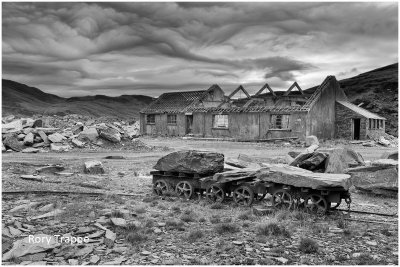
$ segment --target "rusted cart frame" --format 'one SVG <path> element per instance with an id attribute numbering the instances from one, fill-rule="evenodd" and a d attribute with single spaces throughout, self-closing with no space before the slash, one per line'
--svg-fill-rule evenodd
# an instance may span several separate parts
<path id="1" fill-rule="evenodd" d="M 249 206 L 256 200 L 262 200 L 268 194 L 272 195 L 271 205 L 276 208 L 285 208 L 289 209 L 294 208 L 303 207 L 312 212 L 319 213 L 326 213 L 328 210 L 337 208 L 341 203 L 343 198 L 349 206 L 351 200 L 350 193 L 342 188 L 327 188 L 315 189 L 303 187 L 300 188 L 289 185 L 260 180 L 254 176 L 247 176 L 215 181 L 212 176 L 177 172 L 173 172 L 153 171 L 153 189 L 156 194 L 161 195 L 172 189 L 176 192 L 178 196 L 189 199 L 196 193 L 205 194 L 206 198 L 215 202 L 222 202 L 227 197 L 232 197 L 235 202 L 240 205 Z"/>

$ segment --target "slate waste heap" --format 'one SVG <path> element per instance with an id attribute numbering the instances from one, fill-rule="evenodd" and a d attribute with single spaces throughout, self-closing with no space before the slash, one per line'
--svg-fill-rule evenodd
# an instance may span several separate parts
<path id="1" fill-rule="evenodd" d="M 16 118 L 12 115 L 2 119 L 2 152 L 9 151 L 28 153 L 44 152 L 49 150 L 54 151 L 68 151 L 73 149 L 102 147 L 110 144 L 118 145 L 127 140 L 133 140 L 140 142 L 139 140 L 135 140 L 139 135 L 139 121 L 129 123 L 125 121 L 103 122 L 101 120 L 88 119 L 78 115 L 69 115 L 55 119 L 51 123 L 51 127 L 48 119 Z"/>

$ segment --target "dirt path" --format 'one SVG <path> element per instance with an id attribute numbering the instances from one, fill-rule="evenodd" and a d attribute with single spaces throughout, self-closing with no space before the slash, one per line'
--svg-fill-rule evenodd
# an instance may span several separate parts
<path id="1" fill-rule="evenodd" d="M 3 191 L 18 190 L 44 190 L 86 192 L 107 192 L 105 196 L 94 197 L 74 195 L 36 195 L 28 194 L 3 196 L 3 226 L 19 229 L 22 222 L 22 229 L 29 228 L 29 232 L 23 232 L 17 236 L 3 238 L 3 248 L 9 249 L 13 242 L 29 234 L 78 234 L 83 228 L 92 233 L 99 233 L 94 225 L 96 221 L 117 234 L 115 244 L 108 248 L 103 239 L 94 239 L 92 246 L 84 246 L 91 253 L 80 255 L 77 247 L 66 246 L 31 257 L 10 260 L 9 263 L 63 264 L 88 263 L 92 257 L 99 256 L 99 264 L 231 264 L 319 264 L 397 264 L 398 226 L 395 218 L 384 218 L 377 216 L 352 215 L 352 218 L 378 220 L 385 223 L 366 223 L 344 220 L 339 213 L 324 217 L 315 217 L 296 211 L 281 211 L 261 217 L 253 215 L 251 207 L 238 207 L 230 200 L 220 205 L 211 204 L 203 199 L 186 201 L 173 197 L 155 197 L 152 193 L 152 184 L 149 172 L 160 157 L 173 151 L 161 151 L 139 152 L 122 150 L 122 151 L 48 153 L 31 154 L 5 153 L 2 157 Z M 148 145 L 167 146 L 173 149 L 205 149 L 224 153 L 226 157 L 236 158 L 239 154 L 267 158 L 283 157 L 290 151 L 303 151 L 301 147 L 283 147 L 277 145 L 208 141 L 196 141 L 168 138 L 142 138 Z M 397 213 L 397 199 L 381 198 L 352 192 L 352 209 L 388 213 Z M 38 167 L 48 164 L 60 164 L 66 167 L 64 172 L 72 172 L 72 176 L 65 177 L 52 174 L 43 174 L 45 182 L 26 181 L 19 177 L 23 174 L 33 174 Z M 90 160 L 101 160 L 107 173 L 102 175 L 88 175 L 83 173 L 83 163 Z M 45 213 L 38 209 L 50 204 L 64 211 L 61 215 L 50 218 L 31 221 L 30 217 Z M 377 159 L 382 152 L 394 149 L 383 149 L 356 147 L 366 160 Z M 20 204 L 33 202 L 40 203 L 38 207 L 13 213 L 8 212 Z M 122 217 L 132 226 L 127 228 L 114 226 L 109 217 Z M 112 195 L 116 192 L 134 194 L 133 198 Z M 122 155 L 125 159 L 104 159 L 111 155 Z M 305 252 L 304 247 L 311 247 L 317 250 Z"/>

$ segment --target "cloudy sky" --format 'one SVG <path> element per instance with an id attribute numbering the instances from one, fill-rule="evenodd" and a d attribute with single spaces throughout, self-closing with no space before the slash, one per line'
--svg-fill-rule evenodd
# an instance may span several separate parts
<path id="1" fill-rule="evenodd" d="M 363 72 L 394 63 L 398 61 L 398 2 L 376 3 L 361 2 L 357 3 L 207 3 L 175 3 L 171 2 L 157 3 L 48 3 L 2 3 L 2 77 L 40 88 L 44 91 L 66 97 L 101 94 L 113 96 L 124 94 L 141 94 L 157 96 L 166 91 L 207 89 L 211 84 L 219 84 L 228 94 L 241 84 L 253 94 L 267 81 L 273 89 L 279 90 L 287 89 L 295 80 L 305 89 L 318 84 L 328 75 L 335 75 L 339 79 L 351 77 Z"/>

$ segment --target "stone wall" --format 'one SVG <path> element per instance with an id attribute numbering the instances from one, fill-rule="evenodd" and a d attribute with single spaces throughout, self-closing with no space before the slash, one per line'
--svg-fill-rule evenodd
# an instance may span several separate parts
<path id="1" fill-rule="evenodd" d="M 346 139 L 351 140 L 353 139 L 353 119 L 360 119 L 360 140 L 368 139 L 366 138 L 368 122 L 367 119 L 363 117 L 359 114 L 349 109 L 338 103 L 336 103 L 336 120 L 335 124 L 336 134 L 336 138 Z"/>

